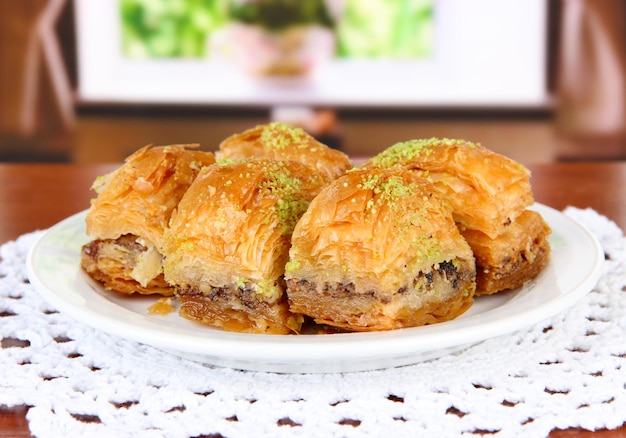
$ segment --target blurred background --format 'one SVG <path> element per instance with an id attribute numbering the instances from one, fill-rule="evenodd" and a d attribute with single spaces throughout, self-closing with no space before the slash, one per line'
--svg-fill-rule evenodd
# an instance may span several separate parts
<path id="1" fill-rule="evenodd" d="M 22 0 L 0 2 L 0 161 L 118 162 L 145 144 L 199 143 L 204 150 L 215 150 L 225 137 L 259 124 L 277 120 L 300 125 L 322 141 L 353 156 L 370 156 L 398 141 L 436 136 L 470 139 L 524 163 L 564 160 L 613 160 L 626 158 L 626 0 L 339 0 Z"/>

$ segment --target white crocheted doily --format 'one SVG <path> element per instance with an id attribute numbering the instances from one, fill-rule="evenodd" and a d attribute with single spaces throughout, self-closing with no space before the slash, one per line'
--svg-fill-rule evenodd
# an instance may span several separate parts
<path id="1" fill-rule="evenodd" d="M 607 257 L 602 278 L 594 290 L 569 309 L 533 328 L 482 342 L 462 352 L 410 366 L 379 371 L 339 374 L 284 375 L 211 367 L 180 358 L 146 346 L 97 331 L 53 310 L 27 282 L 25 260 L 28 250 L 40 234 L 35 232 L 0 246 L 0 406 L 30 406 L 27 417 L 31 431 L 37 437 L 84 436 L 88 437 L 299 436 L 448 436 L 488 434 L 492 436 L 547 436 L 552 429 L 583 428 L 592 430 L 618 427 L 626 421 L 626 247 L 622 231 L 612 222 L 592 210 L 568 209 L 564 212 L 589 228 L 599 238 Z"/>

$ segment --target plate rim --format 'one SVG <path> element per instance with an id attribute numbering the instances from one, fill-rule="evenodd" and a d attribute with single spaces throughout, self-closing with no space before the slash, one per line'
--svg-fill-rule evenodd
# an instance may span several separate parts
<path id="1" fill-rule="evenodd" d="M 433 325 L 377 332 L 344 333 L 328 335 L 303 335 L 299 336 L 233 333 L 207 327 L 198 327 L 198 331 L 179 338 L 176 333 L 155 333 L 154 328 L 125 320 L 113 320 L 85 306 L 81 307 L 65 300 L 37 274 L 36 257 L 41 257 L 42 245 L 58 231 L 75 223 L 84 227 L 84 216 L 88 210 L 84 210 L 65 218 L 42 233 L 29 250 L 26 261 L 29 280 L 40 295 L 51 305 L 72 318 L 98 330 L 213 365 L 260 371 L 281 372 L 313 372 L 362 371 L 411 364 L 462 349 L 496 336 L 492 330 L 498 329 L 497 336 L 508 334 L 536 324 L 569 307 L 594 288 L 599 280 L 604 260 L 604 252 L 597 238 L 583 225 L 576 220 L 551 207 L 536 202 L 531 208 L 540 212 L 552 227 L 549 218 L 556 218 L 566 223 L 587 239 L 594 256 L 588 264 L 588 275 L 572 289 L 533 309 L 528 309 L 508 319 L 504 328 L 500 319 L 472 325 L 467 321 L 474 317 L 480 319 L 481 313 L 465 319 L 465 326 L 453 339 L 450 328 L 458 319 Z M 77 266 L 73 285 L 84 275 L 84 282 L 91 279 Z M 76 243 L 78 255 L 82 243 Z M 263 349 L 264 354 L 259 354 L 258 349 Z M 147 317 L 125 309 L 141 317 Z M 111 301 L 112 305 L 123 307 Z M 73 290 L 78 295 L 82 294 L 77 290 Z M 85 242 L 89 239 L 84 235 Z M 386 359 L 389 365 L 384 365 Z"/>

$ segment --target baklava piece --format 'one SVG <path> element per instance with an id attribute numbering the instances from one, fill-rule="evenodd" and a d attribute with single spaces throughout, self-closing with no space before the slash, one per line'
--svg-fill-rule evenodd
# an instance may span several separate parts
<path id="1" fill-rule="evenodd" d="M 475 265 L 473 253 L 455 225 L 450 208 L 427 180 L 405 170 L 364 169 L 351 171 L 328 186 L 314 199 L 294 230 L 289 261 L 286 268 L 287 292 L 292 311 L 310 316 L 318 323 L 355 331 L 387 330 L 435 323 L 456 318 L 472 305 L 475 291 Z"/>
<path id="2" fill-rule="evenodd" d="M 202 167 L 215 163 L 213 153 L 194 150 L 196 146 L 174 145 L 157 147 L 144 147 L 130 156 L 120 168 L 96 180 L 93 187 L 97 194 L 86 216 L 86 233 L 92 240 L 82 247 L 81 264 L 83 270 L 107 289 L 125 294 L 148 294 L 173 295 L 173 289 L 164 280 L 162 270 L 163 233 L 170 219 L 170 215 Z"/>
<path id="3" fill-rule="evenodd" d="M 352 168 L 352 163 L 347 155 L 320 142 L 301 128 L 278 122 L 274 122 L 257 126 L 241 133 L 234 134 L 224 140 L 220 145 L 216 155 L 218 160 L 226 159 L 235 160 L 250 158 L 278 160 L 286 160 L 297 161 L 313 168 L 322 174 L 327 183 L 344 174 L 348 169 Z"/>
<path id="4" fill-rule="evenodd" d="M 284 270 L 288 257 L 291 234 L 296 223 L 323 185 L 323 178 L 314 170 L 300 163 L 292 161 L 251 160 L 233 163 L 220 162 L 203 170 L 182 199 L 166 233 L 164 273 L 166 281 L 176 288 L 176 295 L 180 304 L 180 315 L 191 320 L 237 332 L 284 334 L 300 332 L 303 316 L 290 310 L 285 295 Z"/>

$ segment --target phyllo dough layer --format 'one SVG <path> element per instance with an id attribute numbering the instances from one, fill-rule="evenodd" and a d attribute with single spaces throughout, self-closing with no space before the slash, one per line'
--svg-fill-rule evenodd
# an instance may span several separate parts
<path id="1" fill-rule="evenodd" d="M 235 160 L 249 158 L 298 161 L 315 169 L 323 175 L 328 183 L 342 175 L 353 166 L 347 155 L 340 151 L 329 147 L 321 143 L 303 129 L 278 122 L 274 122 L 254 127 L 241 133 L 234 134 L 225 139 L 220 145 L 216 155 L 218 159 L 230 159 Z"/>
<path id="2" fill-rule="evenodd" d="M 431 138 L 397 143 L 366 162 L 363 167 L 374 167 L 385 168 L 404 167 L 415 170 L 434 184 L 436 188 L 451 204 L 455 221 L 466 228 L 478 230 L 494 239 L 533 202 L 529 171 L 519 163 L 477 144 L 460 140 Z"/>
<path id="3" fill-rule="evenodd" d="M 290 255 L 285 274 L 291 310 L 311 316 L 317 322 L 352 330 L 383 330 L 434 323 L 454 318 L 471 306 L 475 290 L 475 263 L 471 250 L 454 223 L 450 208 L 428 181 L 405 169 L 386 170 L 372 168 L 351 171 L 328 186 L 314 199 L 294 230 Z"/>
<path id="4" fill-rule="evenodd" d="M 104 284 L 105 288 L 123 293 L 159 294 L 170 295 L 174 292 L 164 281 L 162 273 L 162 256 L 163 234 L 172 212 L 202 167 L 215 163 L 213 153 L 194 150 L 198 145 L 173 145 L 157 147 L 144 147 L 128 157 L 120 168 L 96 180 L 94 187 L 98 195 L 93 201 L 86 218 L 86 232 L 93 240 L 83 247 L 81 262 L 83 268 L 91 277 Z"/>
<path id="5" fill-rule="evenodd" d="M 292 161 L 253 160 L 235 163 L 219 163 L 203 169 L 181 201 L 166 234 L 164 273 L 167 282 L 175 286 L 181 306 L 181 316 L 229 330 L 268 333 L 298 332 L 303 318 L 289 311 L 284 293 L 284 267 L 287 260 L 292 230 L 310 202 L 323 186 L 323 178 L 314 170 L 300 163 Z"/>
<path id="6" fill-rule="evenodd" d="M 486 295 L 509 289 L 520 287 L 527 281 L 536 277 L 548 263 L 551 250 L 548 240 L 551 230 L 549 226 L 538 212 L 531 210 L 526 210 L 513 222 L 507 227 L 506 231 L 494 239 L 476 230 L 461 229 L 462 234 L 474 252 L 477 268 L 477 295 Z"/>

